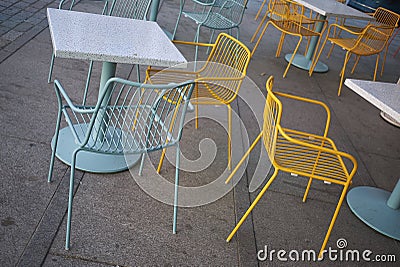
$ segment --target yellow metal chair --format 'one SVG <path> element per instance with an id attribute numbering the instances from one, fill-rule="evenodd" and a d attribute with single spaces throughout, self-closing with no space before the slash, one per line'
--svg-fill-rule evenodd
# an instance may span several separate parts
<path id="1" fill-rule="evenodd" d="M 395 27 L 398 27 L 399 23 L 400 15 L 394 12 L 389 10 L 382 7 L 378 7 L 375 11 L 374 13 L 370 13 L 370 14 L 375 20 L 368 23 L 367 25 L 371 25 L 380 26 L 385 25 L 390 26 L 392 30 L 387 33 L 392 37 Z M 344 22 L 340 24 L 343 25 L 346 29 L 351 31 L 354 32 L 360 33 L 366 28 L 349 25 L 344 25 Z M 386 58 L 390 42 L 388 42 L 385 47 L 385 50 L 383 62 L 381 70 L 381 76 L 383 75 Z M 333 50 L 335 44 L 333 42 L 332 45 L 328 54 L 328 58 L 329 57 Z M 338 34 L 342 33 L 339 29 Z M 336 1 L 340 1 L 342 0 L 338 0 Z M 335 37 L 335 32 L 334 35 Z M 356 63 L 355 66 L 357 65 Z"/>
<path id="2" fill-rule="evenodd" d="M 242 82 L 246 75 L 247 68 L 251 57 L 249 49 L 241 42 L 226 33 L 221 33 L 214 44 L 198 43 L 178 41 L 173 42 L 179 44 L 192 45 L 208 47 L 212 49 L 205 64 L 198 70 L 194 71 L 175 69 L 168 69 L 162 70 L 151 67 L 146 70 L 146 79 L 148 83 L 160 83 L 158 81 L 179 83 L 179 81 L 194 80 L 196 83 L 192 98 L 190 102 L 195 106 L 196 128 L 198 128 L 198 105 L 226 105 L 228 109 L 228 167 L 231 168 L 231 127 L 232 112 L 230 104 L 236 97 L 241 86 Z M 158 172 L 160 171 L 165 154 L 164 149 L 158 168 Z"/>
<path id="3" fill-rule="evenodd" d="M 285 77 L 301 43 L 303 37 L 320 37 L 324 31 L 326 24 L 326 20 L 314 19 L 305 15 L 305 10 L 304 6 L 296 2 L 289 0 L 274 0 L 269 3 L 268 10 L 252 38 L 250 42 L 253 42 L 265 20 L 269 17 L 268 21 L 264 27 L 252 51 L 252 55 L 254 54 L 266 30 L 270 24 L 272 25 L 282 33 L 276 53 L 276 57 L 279 57 L 283 44 L 286 33 L 287 34 L 299 37 L 299 40 L 283 75 Z M 321 32 L 315 31 L 317 23 L 323 23 Z M 317 46 L 318 47 L 320 41 L 318 41 Z"/>
<path id="4" fill-rule="evenodd" d="M 350 30 L 343 26 L 336 24 L 330 25 L 325 39 L 318 54 L 314 59 L 313 65 L 310 69 L 309 74 L 311 76 L 321 54 L 327 41 L 339 46 L 343 49 L 347 51 L 345 57 L 343 66 L 340 74 L 341 78 L 338 90 L 338 97 L 340 95 L 345 73 L 346 66 L 352 54 L 356 54 L 356 61 L 351 71 L 352 75 L 359 60 L 360 56 L 366 56 L 377 55 L 373 80 L 376 81 L 376 74 L 379 63 L 380 54 L 386 46 L 388 40 L 393 32 L 394 26 L 389 26 L 383 25 L 379 26 L 368 24 L 362 32 L 355 32 Z M 331 32 L 335 31 L 335 29 L 339 29 L 343 32 L 349 33 L 350 37 L 330 37 Z"/>
<path id="5" fill-rule="evenodd" d="M 333 141 L 327 137 L 329 128 L 330 118 L 330 111 L 326 104 L 322 102 L 292 95 L 272 91 L 273 81 L 272 75 L 268 80 L 266 86 L 268 92 L 264 112 L 264 118 L 263 129 L 226 181 L 228 183 L 255 146 L 262 137 L 264 146 L 271 162 L 275 170 L 273 174 L 241 219 L 227 238 L 227 242 L 229 242 L 277 176 L 279 170 L 299 175 L 300 176 L 309 177 L 308 183 L 303 198 L 303 202 L 305 202 L 312 182 L 315 179 L 325 181 L 343 186 L 342 192 L 325 236 L 319 255 L 320 256 L 326 245 L 337 217 L 348 188 L 355 173 L 357 168 L 357 163 L 354 157 L 337 149 Z M 327 118 L 323 136 L 303 132 L 282 127 L 281 122 L 282 108 L 282 104 L 278 97 L 288 98 L 312 104 L 320 105 L 326 110 Z M 351 164 L 352 168 L 348 168 Z"/>

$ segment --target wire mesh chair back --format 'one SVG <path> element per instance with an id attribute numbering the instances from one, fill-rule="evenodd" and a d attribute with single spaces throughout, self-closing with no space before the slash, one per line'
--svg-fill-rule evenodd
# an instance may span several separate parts
<path id="1" fill-rule="evenodd" d="M 378 7 L 373 15 L 376 21 L 376 22 L 387 25 L 392 26 L 398 26 L 400 15 L 394 12 L 381 7 Z"/>
<path id="2" fill-rule="evenodd" d="M 281 116 L 282 112 L 282 104 L 272 91 L 273 85 L 273 79 L 269 79 L 266 84 L 267 92 L 266 102 L 263 115 L 264 119 L 263 128 L 263 143 L 268 155 L 271 162 L 275 162 L 274 158 L 275 156 L 276 147 L 278 134 L 278 125 L 280 125 Z"/>
<path id="3" fill-rule="evenodd" d="M 140 20 L 146 19 L 147 14 L 152 0 L 113 0 L 112 4 L 110 8 L 109 15 L 114 16 L 135 19 L 142 19 Z"/>
<path id="4" fill-rule="evenodd" d="M 204 86 L 211 95 L 226 105 L 234 100 L 240 88 L 242 81 L 246 75 L 246 71 L 251 57 L 251 53 L 247 47 L 236 39 L 229 35 L 222 32 L 217 39 L 204 66 L 199 71 L 199 75 L 200 79 L 197 80 L 199 88 L 200 87 Z"/>
<path id="5" fill-rule="evenodd" d="M 64 106 L 63 112 L 76 140 L 82 149 L 95 152 L 117 154 L 139 154 L 164 148 L 175 144 L 180 140 L 186 110 L 195 83 L 189 82 L 180 84 L 160 85 L 147 85 L 124 80 L 117 78 L 111 78 L 106 85 L 105 90 L 96 106 L 82 106 L 75 108 L 70 105 Z M 59 91 L 60 86 L 58 82 L 54 84 Z"/>
<path id="6" fill-rule="evenodd" d="M 223 3 L 219 11 L 219 15 L 225 18 L 229 21 L 230 21 L 231 25 L 227 25 L 227 29 L 228 29 L 234 26 L 239 25 L 241 24 L 244 12 L 247 4 L 247 0 L 227 0 L 224 2 L 220 1 Z M 216 3 L 220 4 L 217 0 Z M 210 23 L 205 23 L 208 24 Z"/>
<path id="7" fill-rule="evenodd" d="M 371 55 L 379 53 L 384 49 L 394 27 L 386 26 L 380 26 L 368 25 L 365 29 L 363 33 L 359 37 L 354 47 L 349 51 L 357 51 L 361 55 Z"/>

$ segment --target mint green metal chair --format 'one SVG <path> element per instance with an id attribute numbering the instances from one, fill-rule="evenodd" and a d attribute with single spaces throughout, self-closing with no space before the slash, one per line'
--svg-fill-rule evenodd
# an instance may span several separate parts
<path id="1" fill-rule="evenodd" d="M 209 43 L 213 42 L 212 41 L 215 30 L 223 31 L 228 30 L 230 35 L 232 35 L 232 30 L 236 28 L 237 32 L 236 39 L 239 39 L 239 27 L 242 21 L 243 15 L 247 4 L 247 0 L 191 0 L 192 5 L 185 5 L 187 0 L 180 0 L 180 8 L 176 24 L 173 32 L 172 39 L 174 39 L 182 14 L 186 17 L 194 21 L 198 26 L 195 35 L 194 40 L 195 44 L 199 42 L 200 28 L 204 27 L 208 28 L 212 31 Z M 198 51 L 198 47 L 196 45 L 195 60 L 197 60 Z"/>
<path id="2" fill-rule="evenodd" d="M 181 138 L 185 115 L 195 82 L 189 81 L 180 84 L 156 85 L 142 84 L 118 78 L 112 78 L 107 81 L 104 90 L 95 106 L 75 105 L 59 82 L 55 79 L 54 86 L 58 102 L 58 112 L 52 153 L 49 168 L 48 181 L 51 182 L 60 129 L 62 114 L 65 119 L 73 135 L 78 146 L 71 155 L 71 166 L 65 249 L 68 250 L 70 246 L 71 223 L 75 168 L 81 152 L 100 153 L 114 155 L 126 155 L 137 154 L 142 155 L 139 172 L 141 176 L 146 152 L 161 150 L 168 147 L 175 146 L 177 150 L 176 155 L 175 188 L 173 222 L 173 232 L 176 233 L 180 151 L 179 142 Z"/>
<path id="3" fill-rule="evenodd" d="M 147 16 L 152 0 L 96 0 L 100 2 L 105 2 L 101 13 L 107 15 L 127 18 L 145 20 Z M 93 66 L 93 61 L 90 61 L 90 63 L 87 77 L 83 99 L 83 106 L 85 103 L 88 90 L 90 82 L 91 74 Z M 72 10 L 75 5 L 76 0 L 61 0 L 59 5 L 59 9 L 65 9 Z M 53 52 L 51 60 L 49 73 L 48 78 L 48 83 L 51 82 L 55 56 Z M 139 70 L 139 66 L 137 64 L 136 67 L 138 80 L 140 80 Z"/>

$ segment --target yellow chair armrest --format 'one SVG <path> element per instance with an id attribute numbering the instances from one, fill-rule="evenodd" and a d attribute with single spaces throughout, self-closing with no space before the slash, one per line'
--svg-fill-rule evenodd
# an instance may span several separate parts
<path id="1" fill-rule="evenodd" d="M 212 47 L 216 44 L 203 43 L 193 42 L 186 41 L 175 40 L 171 41 L 175 44 L 190 45 L 191 45 L 207 47 Z"/>
<path id="2" fill-rule="evenodd" d="M 274 94 L 275 94 L 282 97 L 293 99 L 299 101 L 305 102 L 322 106 L 325 109 L 327 117 L 325 125 L 324 135 L 322 136 L 327 137 L 329 129 L 331 117 L 330 109 L 329 108 L 324 102 L 316 100 L 298 96 L 293 95 L 279 92 L 274 92 Z"/>

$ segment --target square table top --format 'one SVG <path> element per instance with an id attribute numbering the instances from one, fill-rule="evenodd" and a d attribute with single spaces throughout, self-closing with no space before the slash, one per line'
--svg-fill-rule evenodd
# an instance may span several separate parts
<path id="1" fill-rule="evenodd" d="M 47 8 L 47 16 L 54 52 L 56 57 L 110 62 L 168 67 L 181 63 L 186 63 L 186 59 L 170 40 L 156 22 L 124 18 L 57 9 Z"/>
<path id="2" fill-rule="evenodd" d="M 400 84 L 393 83 L 379 82 L 369 81 L 365 80 L 345 79 L 345 85 L 361 96 L 369 102 L 375 106 L 389 115 L 396 120 L 400 122 Z"/>
<path id="3" fill-rule="evenodd" d="M 335 0 L 293 0 L 299 3 L 312 10 L 324 16 L 328 17 L 330 16 L 346 18 L 360 19 L 369 20 L 373 20 L 373 17 L 367 14 L 346 5 Z"/>

